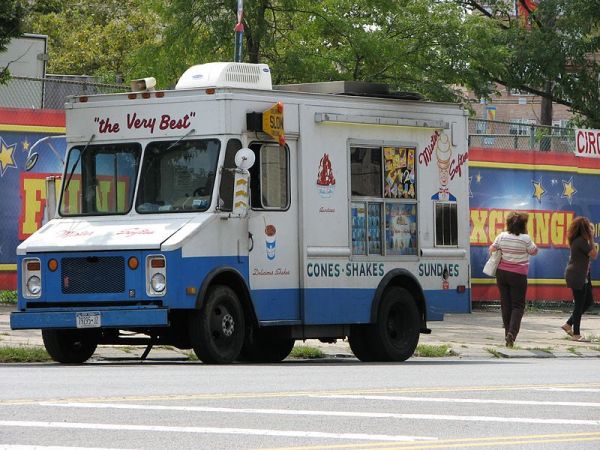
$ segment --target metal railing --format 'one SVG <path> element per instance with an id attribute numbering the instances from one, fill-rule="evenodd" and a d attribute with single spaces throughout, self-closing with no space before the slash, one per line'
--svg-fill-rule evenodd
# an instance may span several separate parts
<path id="1" fill-rule="evenodd" d="M 11 108 L 54 109 L 63 109 L 65 101 L 68 96 L 87 95 L 121 92 L 128 90 L 128 86 L 97 83 L 93 77 L 83 76 L 65 76 L 57 75 L 44 78 L 22 77 L 12 77 L 6 85 L 0 85 L 0 107 Z"/>
<path id="2" fill-rule="evenodd" d="M 566 153 L 573 153 L 575 147 L 574 128 L 553 127 L 515 122 L 509 122 L 469 119 L 469 147 L 521 150 L 527 150 L 548 151 Z"/>

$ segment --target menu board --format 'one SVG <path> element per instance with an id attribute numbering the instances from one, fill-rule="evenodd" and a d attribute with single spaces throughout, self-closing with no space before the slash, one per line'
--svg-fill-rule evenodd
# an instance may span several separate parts
<path id="1" fill-rule="evenodd" d="M 384 198 L 403 199 L 416 199 L 415 184 L 415 148 L 405 147 L 384 147 L 385 174 L 384 193 Z"/>

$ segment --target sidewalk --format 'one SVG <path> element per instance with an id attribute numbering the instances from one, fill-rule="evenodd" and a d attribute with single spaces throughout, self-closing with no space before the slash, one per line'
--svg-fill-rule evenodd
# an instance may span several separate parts
<path id="1" fill-rule="evenodd" d="M 433 332 L 429 335 L 421 335 L 419 344 L 434 345 L 448 345 L 457 358 L 481 359 L 498 358 L 572 358 L 591 357 L 600 358 L 600 315 L 584 315 L 582 319 L 582 333 L 593 340 L 589 343 L 572 342 L 560 327 L 568 317 L 568 313 L 556 312 L 526 312 L 522 322 L 521 330 L 513 349 L 507 349 L 504 345 L 504 332 L 499 311 L 475 311 L 470 314 L 446 314 L 444 321 L 427 323 Z M 40 330 L 11 330 L 9 324 L 10 312 L 14 310 L 14 306 L 0 305 L 0 346 L 43 346 Z M 100 346 L 94 356 L 94 360 L 131 359 L 139 358 L 144 351 L 145 347 L 109 346 Z M 349 358 L 354 357 L 346 341 L 338 341 L 333 344 L 324 344 L 317 340 L 308 340 L 304 342 L 298 340 L 296 344 L 319 348 L 328 358 Z M 186 360 L 191 351 L 162 346 L 155 346 L 148 356 L 148 360 L 167 359 Z"/>

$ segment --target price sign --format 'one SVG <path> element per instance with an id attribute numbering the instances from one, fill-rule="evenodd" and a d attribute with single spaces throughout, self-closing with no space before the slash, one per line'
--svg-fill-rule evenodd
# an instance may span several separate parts
<path id="1" fill-rule="evenodd" d="M 285 145 L 285 138 L 283 114 L 283 104 L 279 102 L 262 113 L 262 125 L 263 131 L 274 139 L 278 141 L 280 145 Z"/>

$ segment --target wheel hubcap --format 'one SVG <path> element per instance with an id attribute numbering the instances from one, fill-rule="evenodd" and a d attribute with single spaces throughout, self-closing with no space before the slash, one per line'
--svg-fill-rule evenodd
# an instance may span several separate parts
<path id="1" fill-rule="evenodd" d="M 228 337 L 234 334 L 235 326 L 234 318 L 229 314 L 225 314 L 222 319 L 221 324 L 223 334 Z"/>

